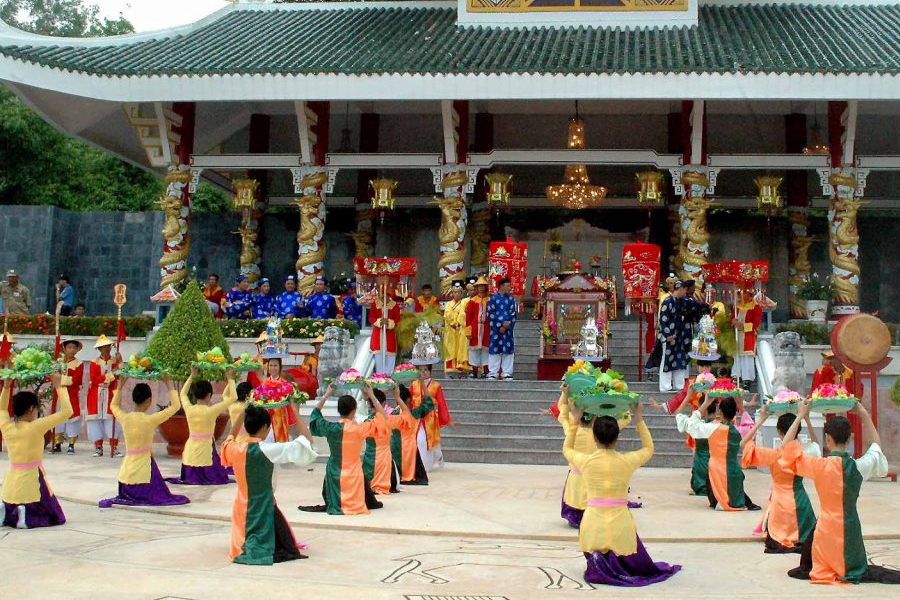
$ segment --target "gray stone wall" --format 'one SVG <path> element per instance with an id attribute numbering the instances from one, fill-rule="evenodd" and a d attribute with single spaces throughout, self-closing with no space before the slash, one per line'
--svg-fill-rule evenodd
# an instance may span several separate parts
<path id="1" fill-rule="evenodd" d="M 112 287 L 122 281 L 130 288 L 124 314 L 133 315 L 152 308 L 148 298 L 158 290 L 162 214 L 109 212 L 77 213 L 44 206 L 1 206 L 0 211 L 0 271 L 15 268 L 34 295 L 34 312 L 52 311 L 53 286 L 60 272 L 69 274 L 77 291 L 77 301 L 84 302 L 90 315 L 113 315 Z M 779 303 L 778 319 L 786 316 L 787 227 L 783 218 L 748 218 L 739 211 L 710 215 L 711 260 L 770 260 L 771 267 L 769 295 Z M 900 239 L 900 215 L 862 211 L 859 221 L 861 240 L 861 304 L 864 311 L 879 311 L 882 319 L 900 322 L 900 263 L 896 259 L 896 240 Z M 420 260 L 418 283 L 438 284 L 437 269 L 439 212 L 435 209 L 400 210 L 377 229 L 376 254 L 383 256 L 414 256 Z M 228 214 L 194 214 L 192 221 L 192 240 L 189 267 L 201 280 L 214 271 L 220 275 L 223 288 L 230 288 L 239 269 L 238 215 Z M 272 279 L 275 291 L 281 290 L 284 276 L 294 271 L 298 217 L 294 211 L 267 214 L 262 222 L 263 275 Z M 345 235 L 354 229 L 353 210 L 337 209 L 328 212 L 326 274 L 333 276 L 352 271 L 353 242 Z M 813 269 L 826 276 L 830 271 L 825 218 L 813 218 L 810 232 L 820 240 L 811 247 L 810 256 Z M 540 247 L 531 252 L 535 273 L 540 261 Z M 612 254 L 617 258 L 621 241 L 616 241 Z M 590 257 L 586 248 L 582 261 Z"/>

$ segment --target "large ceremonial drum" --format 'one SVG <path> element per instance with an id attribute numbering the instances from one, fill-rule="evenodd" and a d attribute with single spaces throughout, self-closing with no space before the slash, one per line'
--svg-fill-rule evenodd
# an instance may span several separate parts
<path id="1" fill-rule="evenodd" d="M 832 349 L 840 359 L 846 358 L 852 364 L 865 366 L 879 364 L 886 358 L 890 349 L 891 339 L 891 334 L 886 324 L 873 315 L 865 314 L 858 314 L 843 318 L 836 325 L 832 332 L 831 341 Z"/>

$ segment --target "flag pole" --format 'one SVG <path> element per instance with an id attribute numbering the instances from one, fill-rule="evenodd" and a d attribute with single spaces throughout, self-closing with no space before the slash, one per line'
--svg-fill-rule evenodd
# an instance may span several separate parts
<path id="1" fill-rule="evenodd" d="M 120 283 L 114 286 L 114 303 L 117 307 L 117 321 L 116 348 L 117 358 L 121 369 L 121 357 L 120 346 L 121 342 L 124 337 L 124 329 L 122 319 L 122 308 L 127 302 L 127 285 Z M 116 418 L 113 413 L 112 424 L 111 438 L 116 435 Z M 113 458 L 114 453 L 111 448 L 110 457 Z M 120 394 L 122 390 L 118 390 Z"/>

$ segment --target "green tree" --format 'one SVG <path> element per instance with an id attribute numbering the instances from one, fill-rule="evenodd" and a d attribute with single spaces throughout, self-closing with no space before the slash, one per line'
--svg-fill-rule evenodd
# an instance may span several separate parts
<path id="1" fill-rule="evenodd" d="M 185 290 L 148 344 L 147 353 L 158 361 L 172 373 L 173 379 L 183 380 L 188 377 L 191 363 L 195 361 L 197 352 L 205 352 L 217 346 L 224 352 L 226 359 L 230 362 L 230 350 L 221 330 L 208 306 L 196 281 L 191 280 Z M 224 373 L 220 372 L 200 374 L 209 379 L 224 379 Z"/>
<path id="2" fill-rule="evenodd" d="M 56 130 L 26 106 L 8 89 L 0 88 L 0 204 L 53 205 L 72 210 L 117 210 L 142 211 L 154 209 L 164 186 L 159 177 L 120 160 Z M 0 0 L 0 18 L 17 28 L 46 35 L 77 37 L 116 35 L 133 32 L 133 26 L 120 15 L 117 19 L 100 19 L 98 6 L 79 0 Z"/>

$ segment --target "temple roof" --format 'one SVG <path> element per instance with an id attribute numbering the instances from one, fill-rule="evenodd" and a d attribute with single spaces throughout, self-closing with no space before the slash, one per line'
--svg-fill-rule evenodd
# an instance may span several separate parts
<path id="1" fill-rule="evenodd" d="M 339 74 L 343 75 L 624 74 L 897 74 L 900 70 L 900 5 L 830 5 L 826 4 L 700 5 L 697 27 L 629 29 L 615 28 L 498 28 L 458 26 L 456 2 L 382 3 L 350 3 L 309 5 L 234 5 L 193 25 L 167 31 L 98 40 L 60 40 L 27 34 L 10 29 L 0 30 L 0 55 L 43 67 L 104 77 L 188 76 L 273 74 L 278 75 Z"/>

